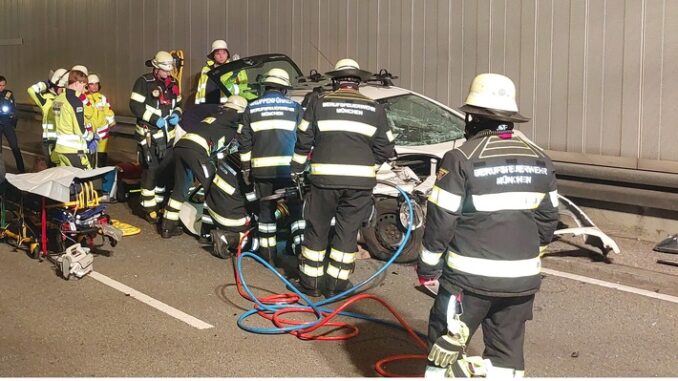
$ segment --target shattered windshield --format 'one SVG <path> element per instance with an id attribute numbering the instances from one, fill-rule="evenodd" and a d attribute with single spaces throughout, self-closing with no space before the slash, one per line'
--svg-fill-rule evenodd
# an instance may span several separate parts
<path id="1" fill-rule="evenodd" d="M 379 100 L 384 104 L 389 122 L 396 137 L 396 145 L 411 146 L 434 144 L 450 141 L 463 137 L 464 125 L 464 120 L 440 106 L 412 93 Z"/>

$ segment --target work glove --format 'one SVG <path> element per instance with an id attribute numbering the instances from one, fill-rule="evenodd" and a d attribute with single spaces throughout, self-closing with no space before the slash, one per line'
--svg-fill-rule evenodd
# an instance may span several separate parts
<path id="1" fill-rule="evenodd" d="M 163 140 L 161 140 L 156 142 L 155 147 L 155 152 L 158 159 L 161 160 L 164 158 L 167 148 L 167 143 Z"/>
<path id="2" fill-rule="evenodd" d="M 249 187 L 253 184 L 252 183 L 251 169 L 243 169 L 242 171 L 243 181 L 247 187 Z"/>
<path id="3" fill-rule="evenodd" d="M 89 141 L 88 144 L 88 150 L 90 154 L 92 154 L 96 153 L 97 149 L 98 141 L 98 135 L 95 135 L 95 138 Z"/>
<path id="4" fill-rule="evenodd" d="M 156 122 L 156 127 L 162 129 L 166 127 L 166 120 L 163 118 L 158 118 Z"/>
<path id="5" fill-rule="evenodd" d="M 447 333 L 436 340 L 431 349 L 427 358 L 430 364 L 442 368 L 446 368 L 451 365 L 454 364 L 461 355 L 464 350 L 465 343 L 468 336 L 468 328 L 466 334 L 454 335 Z"/>
<path id="6" fill-rule="evenodd" d="M 172 126 L 176 126 L 179 122 L 180 121 L 180 117 L 178 113 L 174 112 L 169 116 L 168 121 L 168 123 Z"/>

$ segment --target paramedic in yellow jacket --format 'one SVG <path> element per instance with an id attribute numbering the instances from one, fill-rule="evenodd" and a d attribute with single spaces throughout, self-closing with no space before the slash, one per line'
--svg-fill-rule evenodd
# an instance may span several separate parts
<path id="1" fill-rule="evenodd" d="M 93 129 L 100 139 L 97 146 L 96 161 L 96 167 L 105 167 L 107 164 L 107 149 L 109 138 L 110 130 L 116 126 L 115 115 L 106 96 L 100 92 L 101 88 L 101 84 L 98 75 L 93 73 L 88 75 L 87 94 L 89 101 L 95 110 L 94 118 L 92 122 Z M 115 181 L 115 172 L 111 171 L 104 176 L 102 184 L 102 193 L 103 200 L 111 196 L 111 191 Z"/>
<path id="2" fill-rule="evenodd" d="M 84 90 L 87 84 L 87 75 L 79 70 L 71 70 L 68 75 L 68 84 L 66 90 L 57 96 L 54 100 L 52 108 L 54 113 L 57 137 L 56 144 L 51 156 L 54 163 L 59 166 L 71 166 L 84 169 L 93 169 L 89 156 L 90 152 L 96 152 L 96 146 L 98 135 L 94 134 L 92 129 L 86 127 L 85 116 L 85 104 L 87 100 Z"/>
<path id="3" fill-rule="evenodd" d="M 51 74 L 50 80 L 45 81 L 41 81 L 34 84 L 27 89 L 28 94 L 35 104 L 40 108 L 42 115 L 42 130 L 43 152 L 48 162 L 51 162 L 50 157 L 55 145 L 57 136 L 52 109 L 53 101 L 64 89 L 67 84 L 68 76 L 68 70 L 60 68 Z"/>
<path id="4" fill-rule="evenodd" d="M 219 88 L 217 84 L 208 77 L 207 73 L 214 68 L 227 63 L 231 61 L 231 56 L 226 43 L 224 40 L 215 40 L 212 44 L 211 52 L 207 55 L 209 59 L 204 67 L 202 68 L 198 83 L 197 91 L 195 99 L 195 104 L 222 104 L 226 102 L 228 95 L 223 93 Z M 236 73 L 230 72 L 222 76 L 221 80 L 229 91 L 231 95 L 239 95 L 244 97 L 249 100 L 256 98 L 256 95 L 252 93 L 248 85 L 248 78 L 245 71 L 240 71 Z"/>

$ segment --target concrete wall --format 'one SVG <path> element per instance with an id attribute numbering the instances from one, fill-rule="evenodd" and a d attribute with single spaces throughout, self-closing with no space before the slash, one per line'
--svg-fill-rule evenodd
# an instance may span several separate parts
<path id="1" fill-rule="evenodd" d="M 101 74 L 105 93 L 111 97 L 118 112 L 128 114 L 127 97 L 134 79 L 146 70 L 143 63 L 159 49 L 183 49 L 188 57 L 186 73 L 198 73 L 213 38 L 227 39 L 231 51 L 242 56 L 268 52 L 279 52 L 289 54 L 305 72 L 314 68 L 325 71 L 338 59 L 350 55 L 370 71 L 385 68 L 400 76 L 397 84 L 421 92 L 453 107 L 461 104 L 473 75 L 490 70 L 511 76 L 518 87 L 520 110 L 534 119 L 520 128 L 560 160 L 678 173 L 678 137 L 674 125 L 678 115 L 678 71 L 671 67 L 678 57 L 678 0 L 154 0 L 1 0 L 0 5 L 0 73 L 8 77 L 21 102 L 29 101 L 23 90 L 32 82 L 46 78 L 49 68 L 82 64 Z M 195 86 L 185 77 L 185 89 Z"/>

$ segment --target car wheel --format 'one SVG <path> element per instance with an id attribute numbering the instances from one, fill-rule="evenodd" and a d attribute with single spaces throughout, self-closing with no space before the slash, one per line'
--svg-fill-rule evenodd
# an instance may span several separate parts
<path id="1" fill-rule="evenodd" d="M 401 240 L 405 233 L 405 230 L 399 222 L 399 211 L 397 199 L 392 198 L 376 200 L 375 223 L 371 226 L 365 227 L 361 229 L 361 234 L 364 240 L 368 250 L 373 257 L 385 261 L 390 259 L 398 247 Z M 417 259 L 420 249 L 423 236 L 423 229 L 419 228 L 411 232 L 410 238 L 402 252 L 396 261 L 398 263 L 404 263 L 411 262 Z"/>

